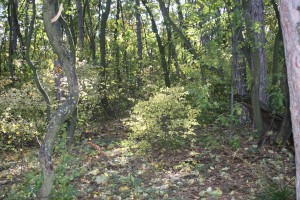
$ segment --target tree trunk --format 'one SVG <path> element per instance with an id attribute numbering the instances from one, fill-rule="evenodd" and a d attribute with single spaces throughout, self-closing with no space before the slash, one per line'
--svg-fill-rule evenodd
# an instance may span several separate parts
<path id="1" fill-rule="evenodd" d="M 243 1 L 244 13 L 245 17 L 246 29 L 247 36 L 251 42 L 250 53 L 248 60 L 250 62 L 250 66 L 252 73 L 252 84 L 251 99 L 253 108 L 254 122 L 254 127 L 257 131 L 261 138 L 260 142 L 263 141 L 263 120 L 261 111 L 260 106 L 260 94 L 261 72 L 261 52 L 260 47 L 262 42 L 258 31 L 253 31 L 254 23 L 257 22 L 259 23 L 259 19 L 257 19 L 257 10 L 253 10 L 253 6 L 260 3 L 255 2 L 260 0 L 253 0 L 249 1 Z M 245 47 L 247 50 L 249 48 Z M 261 25 L 260 28 L 261 31 Z M 259 8 L 254 8 L 257 9 Z"/>
<path id="2" fill-rule="evenodd" d="M 15 67 L 13 63 L 13 56 L 14 56 L 17 44 L 17 39 L 16 32 L 14 28 L 13 18 L 12 15 L 12 11 L 13 1 L 9 1 L 7 9 L 8 9 L 8 14 L 9 32 L 9 51 L 8 64 L 10 72 L 11 80 L 12 80 L 12 84 L 14 85 L 16 80 L 16 76 Z"/>
<path id="3" fill-rule="evenodd" d="M 26 60 L 32 71 L 34 78 L 35 83 L 38 89 L 42 95 L 45 101 L 47 110 L 47 119 L 48 123 L 50 121 L 51 111 L 50 100 L 48 95 L 42 86 L 39 79 L 35 65 L 31 62 L 30 55 L 30 47 L 32 35 L 34 30 L 34 26 L 36 14 L 36 8 L 35 1 L 32 1 L 32 18 L 30 24 L 29 31 L 27 35 L 26 42 Z"/>
<path id="4" fill-rule="evenodd" d="M 78 19 L 78 35 L 80 47 L 80 51 L 82 52 L 84 47 L 84 25 L 83 14 L 82 3 L 81 1 L 83 0 L 76 0 L 76 4 Z"/>
<path id="5" fill-rule="evenodd" d="M 166 87 L 170 87 L 171 85 L 168 68 L 167 66 L 167 62 L 165 56 L 165 51 L 164 47 L 162 43 L 161 37 L 159 35 L 156 23 L 155 22 L 154 17 L 152 13 L 152 12 L 148 6 L 146 1 L 144 0 L 142 0 L 142 2 L 146 9 L 151 19 L 152 29 L 152 30 L 156 37 L 157 42 L 160 54 L 162 68 L 164 73 L 164 79 Z"/>
<path id="6" fill-rule="evenodd" d="M 38 199 L 49 199 L 51 191 L 53 186 L 54 178 L 54 174 L 52 158 L 53 151 L 55 144 L 56 137 L 59 131 L 61 126 L 65 121 L 76 109 L 79 98 L 79 92 L 77 76 L 75 70 L 75 50 L 71 35 L 65 21 L 60 17 L 58 21 L 52 23 L 51 20 L 56 15 L 57 11 L 55 8 L 55 1 L 44 0 L 43 5 L 43 18 L 45 30 L 47 34 L 50 43 L 54 51 L 58 58 L 62 63 L 63 71 L 67 78 L 68 86 L 68 95 L 65 102 L 54 112 L 49 123 L 47 127 L 47 132 L 43 140 L 43 143 L 40 148 L 39 157 L 41 167 L 43 172 L 44 178 L 43 182 L 38 194 Z M 70 49 L 68 49 L 62 45 L 63 43 L 57 32 L 56 25 L 57 23 L 61 23 L 66 32 L 69 41 Z"/>
<path id="7" fill-rule="evenodd" d="M 233 86 L 236 92 L 239 96 L 245 96 L 247 95 L 246 84 L 246 65 L 243 57 L 242 52 L 239 46 L 241 46 L 239 38 L 243 36 L 239 36 L 242 34 L 242 29 L 241 25 L 237 24 L 232 24 L 232 45 L 233 65 Z M 236 0 L 232 3 L 234 4 L 233 12 L 236 13 L 241 12 L 240 1 Z M 237 21 L 239 19 L 233 19 L 233 21 Z"/>
<path id="8" fill-rule="evenodd" d="M 184 42 L 187 47 L 189 52 L 193 55 L 194 59 L 197 59 L 198 57 L 196 51 L 193 46 L 189 40 L 176 25 L 172 20 L 170 17 L 169 13 L 167 9 L 163 0 L 158 0 L 160 9 L 165 21 L 169 23 L 172 27 L 173 29 L 179 36 Z"/>
<path id="9" fill-rule="evenodd" d="M 184 19 L 182 11 L 182 6 L 181 8 L 180 0 L 175 0 L 175 1 L 177 5 L 178 15 L 179 23 L 181 28 L 184 29 L 186 28 L 184 24 Z"/>
<path id="10" fill-rule="evenodd" d="M 114 38 L 115 46 L 115 75 L 117 79 L 119 86 L 120 87 L 121 87 L 122 81 L 120 66 L 120 47 L 118 43 L 118 38 L 119 34 L 118 29 L 120 28 L 119 23 L 121 8 L 121 4 L 120 0 L 117 0 L 117 10 L 115 24 Z"/>
<path id="11" fill-rule="evenodd" d="M 99 73 L 100 85 L 101 85 L 100 90 L 103 94 L 102 93 L 101 101 L 100 101 L 108 117 L 112 117 L 114 115 L 112 110 L 110 107 L 109 102 L 107 96 L 106 88 L 107 74 L 106 67 L 107 69 L 106 54 L 106 39 L 105 41 L 106 33 L 106 28 L 108 17 L 110 12 L 111 4 L 111 0 L 107 0 L 106 2 L 105 9 L 101 17 L 100 36 L 100 54 L 101 59 L 100 62 L 101 70 L 103 70 Z"/>
<path id="12" fill-rule="evenodd" d="M 89 43 L 90 41 L 90 46 L 92 54 L 92 63 L 95 64 L 96 62 L 96 49 L 95 38 L 95 34 L 93 30 L 94 28 L 93 29 L 93 24 L 91 15 L 90 10 L 90 5 L 88 0 L 87 0 L 85 4 L 88 16 L 88 21 L 87 26 L 88 34 L 90 39 Z"/>
<path id="13" fill-rule="evenodd" d="M 138 58 L 138 67 L 139 65 L 138 74 L 138 87 L 140 88 L 142 84 L 141 76 L 142 70 L 142 49 L 143 51 L 142 40 L 141 20 L 140 7 L 140 0 L 135 0 L 136 5 L 136 26 L 137 40 Z"/>
<path id="14" fill-rule="evenodd" d="M 254 50 L 257 47 L 259 54 L 259 58 L 258 56 L 259 61 L 260 69 L 260 73 L 259 94 L 259 99 L 261 103 L 263 103 L 267 109 L 269 105 L 268 101 L 267 84 L 267 76 L 266 55 L 266 51 L 264 46 L 266 41 L 265 37 L 264 24 L 263 2 L 262 0 L 251 0 L 251 19 L 253 27 L 255 27 L 255 23 L 259 25 L 258 29 L 254 31 L 253 36 L 254 34 L 254 39 L 255 43 L 251 44 L 254 45 Z"/>
<path id="15" fill-rule="evenodd" d="M 285 54 L 287 69 L 288 81 L 290 97 L 290 105 L 292 125 L 293 134 L 294 138 L 295 152 L 296 178 L 296 192 L 297 200 L 300 200 L 300 86 L 299 88 L 300 82 L 300 46 L 299 42 L 300 38 L 300 18 L 299 11 L 300 3 L 299 1 L 281 0 L 279 3 L 281 24 L 282 26 L 283 38 L 285 50 Z"/>

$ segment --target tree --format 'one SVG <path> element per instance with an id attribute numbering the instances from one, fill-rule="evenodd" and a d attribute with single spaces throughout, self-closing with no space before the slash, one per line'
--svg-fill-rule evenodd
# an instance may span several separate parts
<path id="1" fill-rule="evenodd" d="M 50 121 L 51 116 L 51 112 L 50 101 L 49 97 L 42 85 L 41 85 L 39 77 L 37 72 L 36 67 L 32 62 L 30 56 L 30 50 L 31 40 L 34 29 L 35 20 L 36 14 L 36 6 L 35 1 L 32 1 L 32 18 L 30 24 L 29 31 L 26 40 L 26 60 L 32 71 L 34 78 L 35 83 L 38 89 L 42 95 L 45 101 L 47 109 L 47 120 Z"/>
<path id="2" fill-rule="evenodd" d="M 85 9 L 87 12 L 88 17 L 87 22 L 88 20 L 86 27 L 87 25 L 87 31 L 89 36 L 90 42 L 89 40 L 91 50 L 92 58 L 92 63 L 95 64 L 96 62 L 96 52 L 95 35 L 94 30 L 92 17 L 90 8 L 90 4 L 89 2 L 91 1 L 85 1 Z"/>
<path id="3" fill-rule="evenodd" d="M 83 51 L 84 45 L 84 26 L 83 13 L 81 0 L 76 0 L 76 4 L 78 19 L 78 35 L 80 47 L 80 51 Z"/>
<path id="4" fill-rule="evenodd" d="M 300 200 L 300 143 L 299 145 L 300 139 L 300 86 L 300 46 L 299 42 L 300 38 L 300 18 L 299 11 L 300 1 L 279 0 L 280 16 L 282 27 L 283 38 L 285 51 L 285 55 L 287 68 L 288 81 L 290 96 L 290 106 L 291 114 L 292 126 L 295 148 L 296 179 L 296 192 L 297 200 Z"/>
<path id="5" fill-rule="evenodd" d="M 138 74 L 138 85 L 140 88 L 141 84 L 141 80 L 142 64 L 142 49 L 143 51 L 142 40 L 141 18 L 140 9 L 140 0 L 135 0 L 136 18 L 136 29 L 137 39 L 138 57 L 138 63 L 139 67 Z"/>
<path id="6" fill-rule="evenodd" d="M 58 58 L 62 63 L 63 70 L 67 78 L 68 84 L 68 95 L 65 102 L 61 105 L 58 108 L 53 114 L 47 127 L 47 132 L 44 137 L 43 142 L 40 148 L 39 157 L 40 164 L 43 172 L 44 179 L 38 195 L 38 199 L 48 199 L 51 192 L 54 180 L 54 172 L 52 159 L 52 155 L 54 148 L 56 137 L 59 131 L 61 126 L 65 121 L 69 117 L 73 114 L 76 109 L 79 98 L 79 92 L 77 76 L 75 70 L 75 50 L 72 38 L 70 32 L 66 23 L 60 15 L 59 11 L 57 15 L 57 10 L 55 5 L 58 1 L 53 1 L 43 0 L 43 18 L 45 30 L 47 34 L 50 43 L 54 51 Z M 69 44 L 69 49 L 64 46 L 61 38 L 57 32 L 56 26 L 59 22 L 63 27 L 66 32 Z M 53 16 L 59 17 L 57 18 L 53 17 Z"/>
<path id="7" fill-rule="evenodd" d="M 101 70 L 103 70 L 99 73 L 100 85 L 101 85 L 100 90 L 99 92 L 103 92 L 101 99 L 101 103 L 104 108 L 107 115 L 107 116 L 111 117 L 113 116 L 113 112 L 111 108 L 110 107 L 109 102 L 107 96 L 107 90 L 106 92 L 107 86 L 106 87 L 107 81 L 107 70 L 106 51 L 106 31 L 107 21 L 110 13 L 111 5 L 111 0 L 107 0 L 106 2 L 105 9 L 101 17 L 100 34 L 99 38 L 100 46 L 100 55 L 101 59 L 100 62 Z"/>
<path id="8" fill-rule="evenodd" d="M 170 87 L 171 85 L 169 74 L 169 71 L 167 66 L 167 62 L 165 56 L 165 49 L 162 43 L 162 40 L 158 32 L 158 29 L 155 21 L 154 16 L 150 8 L 147 4 L 146 0 L 142 0 L 142 2 L 146 9 L 151 19 L 152 30 L 156 37 L 156 39 L 158 46 L 160 54 L 161 63 L 164 74 L 164 79 L 166 87 Z"/>
<path id="9" fill-rule="evenodd" d="M 252 1 L 243 2 L 244 11 L 246 23 L 247 36 L 250 38 L 250 66 L 252 73 L 252 80 L 253 78 L 252 84 L 251 99 L 253 108 L 254 120 L 254 125 L 259 135 L 263 138 L 263 120 L 261 110 L 261 105 L 260 103 L 261 97 L 260 93 L 261 89 L 261 83 L 262 65 L 264 58 L 262 58 L 263 48 L 262 46 L 264 37 L 262 37 L 261 32 L 263 32 L 263 27 L 261 23 L 261 19 L 263 14 L 262 11 L 262 7 L 258 8 L 255 6 L 262 6 L 261 0 L 250 0 Z"/>

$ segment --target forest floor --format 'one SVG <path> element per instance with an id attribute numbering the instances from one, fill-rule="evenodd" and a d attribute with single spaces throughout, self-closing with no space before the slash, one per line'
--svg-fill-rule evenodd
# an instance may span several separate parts
<path id="1" fill-rule="evenodd" d="M 153 152 L 146 155 L 139 153 L 136 148 L 124 145 L 128 132 L 119 120 L 115 120 L 107 123 L 89 136 L 83 136 L 90 139 L 82 139 L 71 150 L 59 150 L 65 153 L 55 154 L 54 163 L 56 171 L 56 191 L 62 190 L 63 197 L 56 197 L 52 199 L 66 199 L 70 196 L 75 195 L 77 199 L 147 199 L 151 200 L 156 199 L 226 199 L 230 200 L 239 199 L 259 199 L 258 194 L 270 196 L 272 192 L 284 196 L 288 189 L 294 190 L 295 172 L 293 155 L 290 151 L 273 146 L 265 145 L 258 149 L 256 145 L 257 140 L 250 131 L 233 128 L 221 128 L 213 125 L 196 129 L 197 141 L 193 148 L 188 148 L 174 152 Z M 31 148 L 21 152 L 11 153 L 0 153 L 0 199 L 12 199 L 26 192 L 32 197 L 37 183 L 36 174 L 40 174 L 37 156 L 39 150 Z M 293 199 L 292 196 L 280 199 Z"/>

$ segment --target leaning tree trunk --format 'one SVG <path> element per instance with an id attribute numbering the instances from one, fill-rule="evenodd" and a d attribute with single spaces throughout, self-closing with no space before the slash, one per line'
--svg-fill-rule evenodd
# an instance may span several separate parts
<path id="1" fill-rule="evenodd" d="M 167 62 L 165 56 L 165 50 L 163 45 L 162 42 L 160 35 L 159 35 L 157 26 L 152 12 L 147 4 L 146 0 L 142 0 L 142 2 L 146 9 L 151 19 L 152 29 L 153 33 L 155 34 L 159 50 L 161 61 L 162 68 L 164 73 L 164 79 L 166 87 L 170 87 L 171 85 L 171 83 L 169 75 L 169 71 L 167 66 Z"/>
<path id="2" fill-rule="evenodd" d="M 294 139 L 295 151 L 296 177 L 296 192 L 297 200 L 300 200 L 300 86 L 300 40 L 300 18 L 299 11 L 300 1 L 298 0 L 292 1 L 286 0 L 279 1 L 280 14 L 283 36 L 284 45 L 285 49 L 285 54 L 287 69 L 288 81 L 290 97 L 290 105 L 292 125 Z"/>
<path id="3" fill-rule="evenodd" d="M 54 51 L 58 58 L 62 63 L 63 70 L 67 78 L 68 86 L 68 95 L 65 102 L 60 106 L 52 116 L 47 128 L 47 132 L 44 138 L 43 143 L 40 148 L 39 157 L 41 167 L 43 172 L 44 178 L 42 185 L 39 191 L 38 198 L 41 199 L 49 199 L 54 180 L 54 174 L 52 158 L 53 151 L 56 137 L 59 131 L 61 126 L 65 121 L 76 109 L 79 98 L 79 93 L 77 76 L 75 70 L 75 52 L 70 33 L 65 21 L 59 16 L 60 11 L 56 16 L 55 5 L 55 1 L 44 0 L 43 5 L 43 17 L 45 30 L 47 34 L 50 43 Z M 70 50 L 65 47 L 55 28 L 56 23 L 61 23 L 67 34 L 69 40 Z M 58 16 L 60 18 L 56 21 Z"/>
<path id="4" fill-rule="evenodd" d="M 36 16 L 36 6 L 35 1 L 32 1 L 32 18 L 30 24 L 29 31 L 26 40 L 26 60 L 32 71 L 35 83 L 39 91 L 42 95 L 46 104 L 47 120 L 49 123 L 51 116 L 51 110 L 50 99 L 47 93 L 40 83 L 40 81 L 35 65 L 31 62 L 30 55 L 30 48 L 31 40 L 34 29 L 35 20 Z"/>

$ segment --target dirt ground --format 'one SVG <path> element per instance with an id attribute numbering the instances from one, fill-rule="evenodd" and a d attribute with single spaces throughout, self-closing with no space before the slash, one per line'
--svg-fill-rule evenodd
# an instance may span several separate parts
<path id="1" fill-rule="evenodd" d="M 68 159 L 61 159 L 56 153 L 54 159 L 58 178 L 67 181 L 58 184 L 66 186 L 73 185 L 75 193 L 70 195 L 70 199 L 163 199 L 182 199 L 186 200 L 193 199 L 226 199 L 231 200 L 244 199 L 258 199 L 259 194 L 271 190 L 270 186 L 276 185 L 277 188 L 288 188 L 294 191 L 295 171 L 293 153 L 286 149 L 266 144 L 262 148 L 257 148 L 257 140 L 249 130 L 240 130 L 236 128 L 222 128 L 212 125 L 208 127 L 196 129 L 197 139 L 193 147 L 175 151 L 154 151 L 146 154 L 140 153 L 135 146 L 124 145 L 128 132 L 119 120 L 114 120 L 93 131 L 82 133 L 86 135 L 77 136 L 78 141 L 72 149 L 68 150 L 65 154 Z M 0 199 L 11 199 L 10 193 L 15 188 L 16 192 L 24 184 L 30 185 L 34 184 L 24 178 L 29 171 L 39 171 L 38 159 L 38 148 L 30 148 L 19 152 L 1 153 L 0 174 Z M 68 199 L 68 195 L 66 195 L 60 199 Z M 60 173 L 60 169 L 65 169 Z M 63 168 L 56 167 L 63 166 Z"/>

